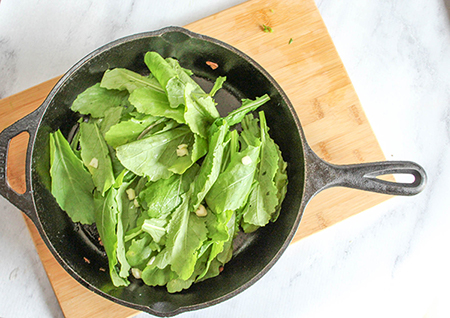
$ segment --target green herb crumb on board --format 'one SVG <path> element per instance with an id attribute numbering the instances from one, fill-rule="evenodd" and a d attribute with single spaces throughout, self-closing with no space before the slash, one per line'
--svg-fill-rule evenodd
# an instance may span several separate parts
<path id="1" fill-rule="evenodd" d="M 287 166 L 278 147 L 270 136 L 264 113 L 252 114 L 270 99 L 267 94 L 252 100 L 244 99 L 241 106 L 224 117 L 219 116 L 214 97 L 225 81 L 226 77 L 218 77 L 211 91 L 207 93 L 191 78 L 192 72 L 180 66 L 177 60 L 163 57 L 154 52 L 147 52 L 144 60 L 150 72 L 147 77 L 123 68 L 112 69 L 105 72 L 100 82 L 81 92 L 70 108 L 80 115 L 79 130 L 70 142 L 58 131 L 50 134 L 50 159 L 51 191 L 59 205 L 74 221 L 84 224 L 95 224 L 108 258 L 110 278 L 115 286 L 128 286 L 132 276 L 151 286 L 164 286 L 172 293 L 187 289 L 194 283 L 219 275 L 232 256 L 233 240 L 240 231 L 251 232 L 277 219 L 287 188 Z M 240 132 L 232 127 L 238 124 L 243 128 Z"/>
<path id="2" fill-rule="evenodd" d="M 273 28 L 271 28 L 271 27 L 264 24 L 262 26 L 263 31 L 267 33 L 273 33 Z"/>

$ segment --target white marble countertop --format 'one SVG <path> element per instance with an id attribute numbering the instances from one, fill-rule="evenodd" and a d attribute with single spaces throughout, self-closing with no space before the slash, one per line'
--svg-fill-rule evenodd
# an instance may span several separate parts
<path id="1" fill-rule="evenodd" d="M 359 1 L 316 0 L 317 4 L 386 157 L 395 160 L 410 160 L 420 163 L 428 173 L 429 181 L 424 192 L 414 197 L 397 197 L 292 245 L 268 274 L 247 290 L 228 301 L 204 310 L 182 314 L 183 317 L 450 317 L 450 250 L 447 245 L 450 241 L 450 197 L 448 185 L 450 181 L 450 110 L 450 0 L 403 0 Z M 6 97 L 59 75 L 90 51 L 111 40 L 134 33 L 172 25 L 183 25 L 242 2 L 242 0 L 137 1 L 117 0 L 104 1 L 82 0 L 77 1 L 1 0 L 0 5 L 0 98 Z M 6 199 L 0 198 L 0 317 L 59 317 L 63 316 L 20 213 Z"/>

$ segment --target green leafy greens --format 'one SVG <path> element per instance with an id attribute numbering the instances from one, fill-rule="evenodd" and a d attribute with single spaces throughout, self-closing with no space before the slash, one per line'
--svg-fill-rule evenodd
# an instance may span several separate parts
<path id="1" fill-rule="evenodd" d="M 124 68 L 106 70 L 100 82 L 81 92 L 71 106 L 72 110 L 80 114 L 79 129 L 70 144 L 59 130 L 49 135 L 51 191 L 57 202 L 73 221 L 88 224 L 95 223 L 109 262 L 109 273 L 114 286 L 128 286 L 134 277 L 151 286 L 164 286 L 172 293 L 187 289 L 194 283 L 218 276 L 232 256 L 234 239 L 239 231 L 252 232 L 278 218 L 287 189 L 287 166 L 278 147 L 270 135 L 264 112 L 255 117 L 253 112 L 271 99 L 266 94 L 253 100 L 244 99 L 241 106 L 222 118 L 217 110 L 214 96 L 224 85 L 227 77 L 218 77 L 208 94 L 193 80 L 191 71 L 182 67 L 176 59 L 163 57 L 155 52 L 148 52 L 143 59 L 151 74 L 145 76 Z"/>

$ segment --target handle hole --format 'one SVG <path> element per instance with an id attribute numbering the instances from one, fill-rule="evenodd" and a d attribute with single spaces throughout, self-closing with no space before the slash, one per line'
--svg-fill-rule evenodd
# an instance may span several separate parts
<path id="1" fill-rule="evenodd" d="M 394 174 L 385 174 L 376 176 L 376 178 L 381 180 L 393 182 L 408 184 L 413 184 L 415 181 L 415 176 L 410 173 L 396 173 Z"/>
<path id="2" fill-rule="evenodd" d="M 25 179 L 26 163 L 26 155 L 29 138 L 30 136 L 28 132 L 24 131 L 11 139 L 9 145 L 8 150 L 6 172 L 7 179 L 9 187 L 14 191 L 19 194 L 24 194 L 26 191 L 26 183 Z"/>

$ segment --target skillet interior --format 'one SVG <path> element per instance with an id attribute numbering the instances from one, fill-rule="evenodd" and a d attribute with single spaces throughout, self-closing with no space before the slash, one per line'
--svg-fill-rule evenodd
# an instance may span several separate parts
<path id="1" fill-rule="evenodd" d="M 291 105 L 279 87 L 263 69 L 240 52 L 216 40 L 196 35 L 179 28 L 170 28 L 157 32 L 140 34 L 116 41 L 94 52 L 81 61 L 68 72 L 49 95 L 34 144 L 31 166 L 33 198 L 40 223 L 38 227 L 44 240 L 58 260 L 71 275 L 85 286 L 119 303 L 158 315 L 172 315 L 182 311 L 206 307 L 228 298 L 243 290 L 263 275 L 279 257 L 294 235 L 301 216 L 301 204 L 304 187 L 304 145 L 302 132 Z M 113 288 L 108 272 L 98 270 L 108 268 L 106 256 L 94 241 L 61 210 L 49 191 L 49 157 L 48 134 L 60 128 L 66 137 L 78 118 L 69 108 L 76 96 L 90 86 L 100 81 L 105 70 L 117 67 L 124 67 L 142 74 L 148 74 L 148 70 L 143 61 L 143 56 L 148 51 L 156 51 L 165 57 L 173 57 L 179 60 L 181 65 L 193 71 L 198 82 L 208 90 L 217 76 L 228 76 L 224 88 L 216 95 L 219 111 L 222 115 L 239 106 L 242 98 L 255 98 L 267 93 L 272 100 L 261 108 L 265 111 L 271 135 L 279 146 L 288 165 L 288 189 L 279 219 L 251 235 L 240 236 L 233 258 L 218 277 L 194 285 L 188 290 L 175 294 L 168 294 L 164 287 L 150 287 L 135 279 L 127 288 Z M 216 62 L 220 67 L 214 71 L 206 64 L 206 60 Z M 90 259 L 90 263 L 85 262 L 84 258 Z"/>

